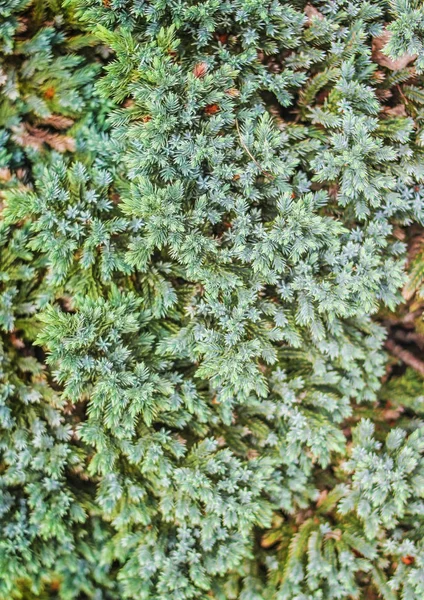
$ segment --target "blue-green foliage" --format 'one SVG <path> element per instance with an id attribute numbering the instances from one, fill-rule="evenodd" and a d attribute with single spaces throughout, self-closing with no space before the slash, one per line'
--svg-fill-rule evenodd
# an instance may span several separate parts
<path id="1" fill-rule="evenodd" d="M 420 600 L 423 592 L 423 431 L 418 402 L 408 404 L 407 426 L 389 431 L 378 407 L 385 330 L 371 319 L 381 307 L 396 308 L 405 279 L 405 244 L 399 241 L 399 228 L 424 219 L 423 150 L 422 5 L 411 2 L 233 0 L 173 1 L 68 0 L 0 7 L 4 89 L 0 111 L 0 178 L 3 184 L 0 229 L 0 325 L 1 329 L 0 480 L 0 598 L 122 599 L 323 600 L 368 597 L 377 592 L 386 600 Z M 386 64 L 377 64 L 372 45 L 387 26 Z M 391 70 L 387 62 L 411 54 L 403 68 Z"/>
<path id="2" fill-rule="evenodd" d="M 416 57 L 415 66 L 418 73 L 422 73 L 424 69 L 424 17 L 422 5 L 418 0 L 395 0 L 390 3 L 390 9 L 395 19 L 388 27 L 391 37 L 388 42 L 385 49 L 388 55 L 395 58 L 398 58 L 406 54 Z"/>

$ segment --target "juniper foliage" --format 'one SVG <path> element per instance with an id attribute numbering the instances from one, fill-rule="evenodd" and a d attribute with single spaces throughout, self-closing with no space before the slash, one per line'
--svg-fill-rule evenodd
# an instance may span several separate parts
<path id="1" fill-rule="evenodd" d="M 423 595 L 424 433 L 421 378 L 394 377 L 380 389 L 387 359 L 382 347 L 387 332 L 375 317 L 396 309 L 405 281 L 406 233 L 424 223 L 423 103 L 423 6 L 414 0 L 280 2 L 276 0 L 139 1 L 55 0 L 1 3 L 1 129 L 0 314 L 1 340 L 0 598 L 120 599 L 313 600 L 370 597 L 419 600 Z M 422 268 L 416 258 L 409 285 L 422 285 Z"/>

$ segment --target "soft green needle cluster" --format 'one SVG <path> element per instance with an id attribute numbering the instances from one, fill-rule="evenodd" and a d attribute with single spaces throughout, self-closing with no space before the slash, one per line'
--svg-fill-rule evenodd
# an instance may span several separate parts
<path id="1" fill-rule="evenodd" d="M 375 319 L 379 309 L 396 310 L 406 278 L 406 246 L 399 232 L 424 223 L 424 8 L 419 0 L 202 0 L 0 0 L 0 600 L 347 600 L 365 598 L 420 600 L 424 597 L 424 425 L 420 381 L 408 374 L 380 389 L 387 358 L 382 348 L 386 333 Z M 393 428 L 384 416 L 383 403 L 390 392 L 407 417 Z M 423 281 L 419 259 L 411 267 L 415 286 Z"/>

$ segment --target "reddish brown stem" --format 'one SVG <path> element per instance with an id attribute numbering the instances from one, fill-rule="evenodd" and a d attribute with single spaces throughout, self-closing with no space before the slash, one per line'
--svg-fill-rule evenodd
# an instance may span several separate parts
<path id="1" fill-rule="evenodd" d="M 424 377 L 424 362 L 417 358 L 413 354 L 394 342 L 392 339 L 388 339 L 385 344 L 386 349 L 394 356 L 400 359 L 407 365 L 414 369 Z"/>

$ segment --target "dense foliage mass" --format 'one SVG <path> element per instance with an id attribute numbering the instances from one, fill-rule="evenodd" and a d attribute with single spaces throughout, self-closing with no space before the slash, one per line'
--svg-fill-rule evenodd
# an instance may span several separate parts
<path id="1" fill-rule="evenodd" d="M 424 363 L 419 356 L 424 350 L 424 6 L 419 0 L 0 0 L 0 599 L 113 600 L 347 600 L 351 599 L 420 600 L 424 597 Z"/>

